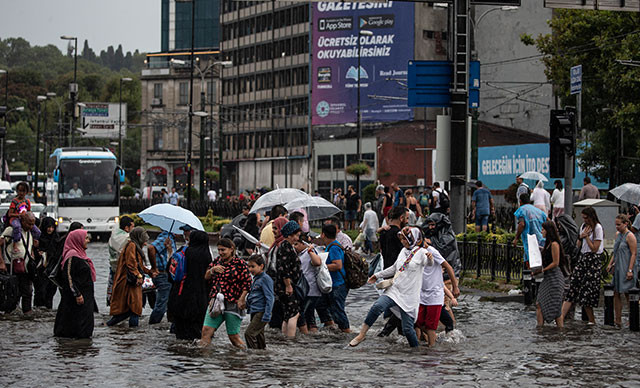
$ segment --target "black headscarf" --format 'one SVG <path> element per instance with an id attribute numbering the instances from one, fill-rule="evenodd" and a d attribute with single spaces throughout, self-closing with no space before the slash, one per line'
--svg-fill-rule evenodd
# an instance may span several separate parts
<path id="1" fill-rule="evenodd" d="M 256 238 L 259 238 L 259 229 L 257 223 L 257 217 L 255 213 L 252 213 L 248 215 L 245 225 L 243 229 L 250 234 Z"/>
<path id="2" fill-rule="evenodd" d="M 39 244 L 38 251 L 45 252 L 47 256 L 47 261 L 49 262 L 57 260 L 56 255 L 59 249 L 59 243 L 60 237 L 56 229 L 56 221 L 50 217 L 46 217 L 41 220 L 40 226 L 41 234 L 39 240 Z M 47 232 L 48 228 L 53 226 L 54 228 L 53 233 L 49 234 Z"/>

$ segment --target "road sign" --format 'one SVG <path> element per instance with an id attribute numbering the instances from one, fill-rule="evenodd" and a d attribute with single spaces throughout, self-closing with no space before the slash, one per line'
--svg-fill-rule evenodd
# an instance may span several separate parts
<path id="1" fill-rule="evenodd" d="M 408 65 L 408 106 L 413 107 L 450 107 L 453 70 L 453 66 L 452 62 L 446 61 L 421 61 L 411 60 Z M 479 104 L 480 72 L 480 63 L 477 61 L 471 61 L 469 68 L 469 108 L 478 108 Z"/>
<path id="2" fill-rule="evenodd" d="M 119 110 L 119 103 L 86 102 L 81 111 L 81 119 L 80 121 L 81 127 L 77 129 L 83 134 L 83 137 L 100 138 L 118 138 L 120 130 L 118 123 L 120 115 L 122 119 L 122 136 L 126 137 L 127 121 L 127 103 L 122 103 L 121 116 Z"/>
<path id="3" fill-rule="evenodd" d="M 578 65 L 571 68 L 570 73 L 570 94 L 576 94 L 581 93 L 582 89 L 582 65 Z"/>

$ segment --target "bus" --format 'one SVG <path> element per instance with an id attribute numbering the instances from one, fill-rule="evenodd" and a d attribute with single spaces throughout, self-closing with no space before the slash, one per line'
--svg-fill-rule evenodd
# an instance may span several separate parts
<path id="1" fill-rule="evenodd" d="M 58 148 L 51 154 L 54 186 L 52 185 L 54 210 L 58 217 L 58 231 L 68 231 L 70 224 L 77 221 L 83 224 L 85 229 L 102 240 L 108 237 L 112 231 L 119 225 L 119 213 L 120 184 L 124 182 L 124 170 L 117 164 L 117 160 L 114 154 L 106 148 L 100 147 L 73 147 L 69 148 Z"/>

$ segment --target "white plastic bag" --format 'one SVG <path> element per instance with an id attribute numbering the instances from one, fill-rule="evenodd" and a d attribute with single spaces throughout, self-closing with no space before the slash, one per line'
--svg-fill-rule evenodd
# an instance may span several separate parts
<path id="1" fill-rule="evenodd" d="M 316 282 L 319 289 L 323 294 L 329 294 L 332 290 L 332 279 L 326 263 L 326 260 L 328 256 L 328 252 L 324 252 L 319 254 L 322 261 L 322 264 L 316 268 Z"/>

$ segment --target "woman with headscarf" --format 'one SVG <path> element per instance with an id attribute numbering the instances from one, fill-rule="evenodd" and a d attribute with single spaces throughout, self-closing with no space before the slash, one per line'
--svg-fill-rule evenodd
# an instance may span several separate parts
<path id="1" fill-rule="evenodd" d="M 281 233 L 281 230 L 288 221 L 288 219 L 284 217 L 277 217 L 272 223 L 272 229 L 275 240 L 273 244 L 270 248 L 267 254 L 266 273 L 275 281 L 277 278 L 277 254 L 280 245 L 284 239 Z M 268 325 L 272 328 L 281 329 L 283 318 L 282 305 L 276 301 L 272 310 L 272 318 Z"/>
<path id="2" fill-rule="evenodd" d="M 46 217 L 41 220 L 40 227 L 41 233 L 37 250 L 38 262 L 39 261 L 36 279 L 34 281 L 34 305 L 51 309 L 53 304 L 53 299 L 57 289 L 56 285 L 48 280 L 48 268 L 50 269 L 58 263 L 59 257 L 59 236 L 56 230 L 56 223 L 54 219 L 50 217 Z"/>
<path id="3" fill-rule="evenodd" d="M 391 283 L 370 309 L 359 333 L 348 345 L 354 347 L 364 341 L 367 332 L 381 314 L 392 308 L 399 308 L 402 322 L 402 330 L 411 347 L 417 347 L 419 344 L 414 325 L 419 309 L 424 266 L 433 261 L 433 254 L 422 248 L 422 237 L 418 228 L 404 228 L 398 235 L 404 247 L 401 251 L 395 263 L 384 270 L 374 274 L 369 278 L 368 283 L 373 284 L 379 279 L 393 278 L 389 283 Z"/>
<path id="4" fill-rule="evenodd" d="M 294 221 L 289 221 L 281 228 L 281 236 L 283 239 L 279 246 L 276 258 L 276 276 L 274 284 L 274 292 L 276 296 L 276 302 L 281 305 L 283 316 L 282 331 L 284 335 L 290 338 L 295 337 L 298 318 L 300 313 L 300 302 L 295 292 L 295 287 L 301 276 L 301 263 L 293 244 L 299 241 L 301 230 L 299 224 Z"/>
<path id="5" fill-rule="evenodd" d="M 95 302 L 94 297 L 94 283 L 96 279 L 96 272 L 92 261 L 86 254 L 86 249 L 90 239 L 85 229 L 71 231 L 66 238 L 61 265 L 62 276 L 64 280 L 60 303 L 57 312 L 54 327 L 54 335 L 58 337 L 79 338 L 89 338 L 93 335 Z"/>
<path id="6" fill-rule="evenodd" d="M 110 314 L 112 317 L 107 323 L 108 326 L 113 326 L 129 318 L 129 327 L 137 327 L 139 322 L 139 317 L 142 313 L 142 286 L 144 278 L 143 272 L 150 274 L 152 273 L 144 265 L 144 253 L 142 249 L 149 239 L 147 232 L 141 227 L 135 227 L 130 233 L 129 237 L 130 241 L 126 244 L 119 258 L 116 273 L 114 277 L 113 289 L 110 307 Z"/>
<path id="7" fill-rule="evenodd" d="M 168 300 L 168 311 L 173 320 L 176 338 L 190 340 L 202 338 L 202 325 L 208 305 L 208 295 L 209 291 L 205 275 L 212 261 L 208 243 L 208 236 L 204 231 L 191 231 L 188 247 L 185 251 L 185 276 L 182 281 L 173 283 Z"/>
<path id="8" fill-rule="evenodd" d="M 247 217 L 243 230 L 258 240 L 259 240 L 260 236 L 260 232 L 259 231 L 257 213 L 250 213 Z M 244 243 L 244 248 L 248 253 L 252 254 L 255 248 L 255 245 L 245 240 Z"/>
<path id="9" fill-rule="evenodd" d="M 541 179 L 537 184 L 532 193 L 530 199 L 535 207 L 543 211 L 548 215 L 551 209 L 550 196 L 549 192 L 544 189 L 544 183 Z"/>

